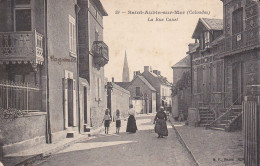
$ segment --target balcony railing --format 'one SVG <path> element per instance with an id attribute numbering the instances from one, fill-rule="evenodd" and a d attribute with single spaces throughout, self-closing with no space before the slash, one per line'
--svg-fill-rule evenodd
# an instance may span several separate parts
<path id="1" fill-rule="evenodd" d="M 7 63 L 12 62 L 16 62 L 20 63 L 23 62 L 27 63 L 28 62 L 36 64 L 40 64 L 44 61 L 43 54 L 43 36 L 37 32 L 36 31 L 24 32 L 0 32 L 0 63 L 4 63 L 3 62 Z"/>
<path id="2" fill-rule="evenodd" d="M 30 111 L 28 110 L 40 111 L 41 109 L 41 94 L 40 89 L 36 86 L 31 85 L 28 83 L 25 84 L 21 83 L 16 83 L 8 81 L 0 81 L 0 108 L 7 109 L 12 109 L 23 110 Z"/>
<path id="3" fill-rule="evenodd" d="M 260 29 L 258 25 L 257 27 L 255 27 L 237 34 L 233 35 L 229 37 L 225 37 L 224 39 L 220 41 L 218 48 L 219 53 L 224 56 L 230 54 L 236 53 L 242 51 L 252 49 L 260 46 L 259 33 Z"/>
<path id="4" fill-rule="evenodd" d="M 100 67 L 102 67 L 108 63 L 109 59 L 109 53 L 108 46 L 102 41 L 94 41 L 93 45 L 94 59 L 95 64 L 96 64 Z"/>

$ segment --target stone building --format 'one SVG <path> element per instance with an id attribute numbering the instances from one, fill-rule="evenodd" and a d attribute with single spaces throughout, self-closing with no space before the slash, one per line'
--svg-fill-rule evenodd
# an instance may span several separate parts
<path id="1" fill-rule="evenodd" d="M 49 1 L 45 0 L 1 0 L 0 5 L 1 14 L 0 19 L 0 114 L 0 134 L 2 137 L 3 148 L 4 154 L 12 153 L 32 147 L 38 144 L 55 142 L 68 136 L 73 136 L 83 130 L 85 124 L 93 121 L 93 125 L 97 125 L 97 121 L 103 116 L 103 111 L 106 106 L 106 97 L 103 66 L 108 62 L 108 48 L 102 41 L 103 32 L 102 21 L 102 17 L 107 15 L 99 0 L 87 1 L 81 0 L 77 1 L 73 0 L 64 1 L 56 0 Z M 92 28 L 90 31 L 88 27 Z"/>
<path id="2" fill-rule="evenodd" d="M 172 66 L 173 72 L 173 92 L 175 93 L 172 93 L 172 116 L 175 118 L 179 117 L 180 113 L 186 114 L 185 115 L 185 117 L 187 117 L 188 107 L 192 106 L 191 105 L 191 88 L 189 84 L 187 84 L 187 88 L 183 82 L 183 80 L 186 81 L 191 82 L 190 77 L 186 77 L 187 75 L 191 75 L 190 70 L 191 72 L 190 63 L 190 56 L 188 55 L 182 59 L 174 65 Z M 197 46 L 195 45 L 197 44 L 193 44 L 189 46 L 192 48 Z M 184 80 L 187 78 L 189 80 Z"/>
<path id="3" fill-rule="evenodd" d="M 156 110 L 158 110 L 160 106 L 167 106 L 171 107 L 172 101 L 171 92 L 172 84 L 166 79 L 167 78 L 162 76 L 160 71 L 156 70 L 153 70 L 151 71 L 149 66 L 144 66 L 144 71 L 141 75 L 155 88 L 156 92 Z"/>
<path id="4" fill-rule="evenodd" d="M 191 65 L 192 69 L 192 106 L 197 109 L 200 113 L 201 117 L 200 125 L 205 125 L 211 123 L 220 112 L 223 107 L 223 103 L 224 85 L 223 87 L 224 79 L 224 61 L 220 57 L 217 51 L 217 46 L 218 41 L 222 39 L 223 27 L 223 20 L 221 19 L 200 18 L 194 31 L 192 38 L 200 43 L 193 43 L 194 47 L 189 47 L 189 54 L 192 61 Z"/>
<path id="5" fill-rule="evenodd" d="M 141 75 L 137 74 L 135 77 L 126 88 L 129 92 L 130 90 L 131 98 L 131 102 L 133 105 L 137 113 L 152 113 L 156 112 L 156 91 L 154 87 Z"/>
<path id="6" fill-rule="evenodd" d="M 222 0 L 224 13 L 223 20 L 224 18 L 224 38 L 219 43 L 219 54 L 224 60 L 224 86 L 226 97 L 225 102 L 225 106 L 231 105 L 224 115 L 218 120 L 221 120 L 236 112 L 235 116 L 239 124 L 243 121 L 243 129 L 245 156 L 245 165 L 260 165 L 259 155 L 260 157 L 260 146 L 259 137 L 260 139 L 259 129 L 260 119 L 259 115 L 260 77 L 260 52 L 259 48 L 260 46 L 259 23 L 260 25 L 259 16 L 260 9 L 259 6 L 260 1 L 252 0 Z M 233 123 L 237 121 L 232 120 L 231 125 L 237 125 Z M 254 104 L 258 102 L 258 105 Z"/>
<path id="7" fill-rule="evenodd" d="M 107 108 L 107 93 L 105 88 L 106 84 L 104 73 L 104 66 L 109 62 L 109 56 L 108 47 L 103 40 L 103 16 L 107 16 L 107 13 L 99 0 L 78 0 L 80 9 L 78 16 L 79 22 L 78 21 L 79 45 L 79 76 L 87 82 L 89 83 L 89 91 L 88 91 L 90 98 L 88 99 L 89 103 L 88 102 L 89 107 L 85 112 L 88 122 L 85 126 L 90 127 L 95 127 L 99 126 L 102 121 L 105 109 Z"/>

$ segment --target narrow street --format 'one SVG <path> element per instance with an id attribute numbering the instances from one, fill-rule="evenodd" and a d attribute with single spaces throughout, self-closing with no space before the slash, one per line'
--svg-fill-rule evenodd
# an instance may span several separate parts
<path id="1" fill-rule="evenodd" d="M 81 141 L 59 152 L 44 160 L 38 161 L 34 164 L 41 166 L 84 166 L 88 165 L 95 166 L 103 165 L 116 166 L 156 166 L 188 166 L 195 165 L 190 155 L 179 142 L 176 135 L 169 122 L 168 123 L 169 136 L 165 138 L 157 138 L 157 136 L 153 129 L 154 128 L 153 121 L 154 115 L 142 115 L 141 117 L 137 117 L 138 132 L 134 134 L 130 134 L 125 132 L 126 121 L 122 121 L 121 133 L 119 135 L 115 134 L 115 124 L 111 122 L 111 126 L 108 136 L 103 133 L 90 137 L 90 139 Z"/>

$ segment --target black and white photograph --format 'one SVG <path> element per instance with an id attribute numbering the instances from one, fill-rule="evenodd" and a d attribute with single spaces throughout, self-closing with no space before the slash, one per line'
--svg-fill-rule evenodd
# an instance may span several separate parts
<path id="1" fill-rule="evenodd" d="M 0 166 L 260 166 L 260 0 L 255 0 L 0 0 Z"/>

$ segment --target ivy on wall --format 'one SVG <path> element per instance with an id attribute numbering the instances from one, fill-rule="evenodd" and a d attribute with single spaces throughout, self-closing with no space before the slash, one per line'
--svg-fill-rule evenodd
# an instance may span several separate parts
<path id="1" fill-rule="evenodd" d="M 189 71 L 185 71 L 182 76 L 180 80 L 179 81 L 178 80 L 176 84 L 172 89 L 172 96 L 173 96 L 177 95 L 179 90 L 183 90 L 187 88 L 191 87 L 191 74 L 190 69 Z"/>

